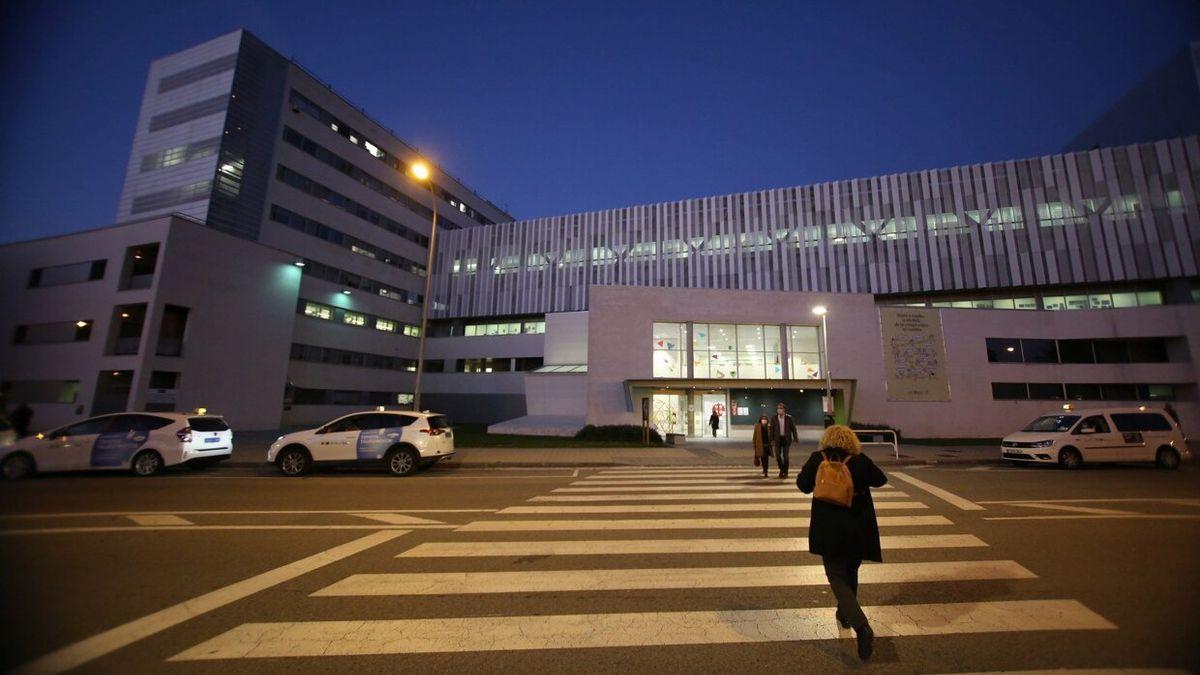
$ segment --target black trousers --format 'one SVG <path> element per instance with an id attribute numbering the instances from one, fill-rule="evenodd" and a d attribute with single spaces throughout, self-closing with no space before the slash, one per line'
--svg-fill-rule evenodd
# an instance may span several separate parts
<path id="1" fill-rule="evenodd" d="M 776 443 L 776 458 L 779 469 L 781 475 L 787 475 L 789 470 L 790 462 L 789 454 L 790 450 L 790 442 L 785 443 L 781 441 Z"/>
<path id="2" fill-rule="evenodd" d="M 862 559 L 837 556 L 822 556 L 825 572 L 831 588 L 837 600 L 837 612 L 851 627 L 858 629 L 868 625 L 868 621 L 857 599 L 858 577 L 858 571 L 862 563 Z"/>
<path id="3" fill-rule="evenodd" d="M 768 475 L 771 452 L 769 448 L 764 448 L 763 454 L 760 458 L 762 472 L 764 476 Z"/>

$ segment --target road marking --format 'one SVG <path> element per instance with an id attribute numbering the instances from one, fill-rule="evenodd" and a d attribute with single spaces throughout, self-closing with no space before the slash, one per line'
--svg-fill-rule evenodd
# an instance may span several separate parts
<path id="1" fill-rule="evenodd" d="M 246 623 L 171 657 L 170 661 L 231 659 L 538 650 L 830 640 L 842 637 L 831 618 L 832 606 L 794 609 L 738 610 L 378 620 Z M 1114 630 L 1118 627 L 1076 600 L 1023 600 L 1013 601 L 878 606 L 865 608 L 877 637 L 897 637 L 1070 630 Z"/>
<path id="2" fill-rule="evenodd" d="M 661 479 L 585 479 L 570 483 L 571 486 L 586 486 L 613 485 L 617 486 L 654 485 L 700 485 L 729 486 L 762 484 L 774 479 L 762 477 L 760 473 L 756 476 L 720 478 L 722 477 L 691 479 L 665 478 Z M 784 479 L 790 481 L 783 484 L 790 485 L 795 489 L 795 482 L 790 479 Z"/>
<path id="3" fill-rule="evenodd" d="M 138 514 L 126 516 L 131 520 L 138 525 L 145 526 L 184 526 L 195 525 L 190 521 L 175 515 L 167 514 Z"/>
<path id="4" fill-rule="evenodd" d="M 1064 504 L 1041 503 L 1035 502 L 1026 502 L 1013 505 L 1023 507 L 1072 512 L 1076 513 L 1097 514 L 1109 515 L 1130 514 L 1133 512 L 1110 509 L 1105 509 Z"/>
<path id="5" fill-rule="evenodd" d="M 395 513 L 385 513 L 361 512 L 350 514 L 351 515 L 392 525 L 423 525 L 446 524 L 442 521 L 433 520 Z"/>
<path id="6" fill-rule="evenodd" d="M 606 473 L 596 474 L 586 477 L 586 480 L 666 479 L 715 478 L 759 478 L 763 475 L 761 471 L 748 470 L 730 471 L 717 472 L 693 472 L 686 474 L 659 472 L 650 472 Z"/>
<path id="7" fill-rule="evenodd" d="M 1133 502 L 1158 502 L 1200 507 L 1200 499 L 1160 497 L 1153 498 L 1097 498 L 1075 499 L 1048 499 L 1026 500 L 1003 500 L 981 501 L 977 503 L 986 504 L 1018 505 L 1029 503 L 1103 503 L 1110 502 L 1114 503 Z"/>
<path id="8" fill-rule="evenodd" d="M 889 475 L 915 486 L 941 499 L 962 510 L 985 510 L 985 507 L 958 496 L 946 490 L 912 477 L 904 473 L 893 471 Z"/>
<path id="9" fill-rule="evenodd" d="M 0 529 L 0 536 L 72 534 L 130 532 L 157 532 L 170 531 L 191 533 L 207 531 L 260 531 L 283 530 L 351 530 L 398 531 L 401 526 L 390 527 L 379 525 L 194 525 L 186 527 L 174 526 L 112 526 L 6 529 Z M 402 526 L 405 529 L 456 529 L 459 525 L 446 524 L 442 525 L 414 525 Z"/>
<path id="10" fill-rule="evenodd" d="M 1113 515 L 1093 515 L 1080 514 L 1076 515 L 1044 515 L 1001 517 L 984 517 L 983 519 L 989 521 L 1028 520 L 1072 520 L 1095 519 L 1155 519 L 1178 520 L 1193 520 L 1200 519 L 1200 515 L 1188 514 L 1141 514 Z"/>
<path id="11" fill-rule="evenodd" d="M 765 482 L 761 484 L 738 485 L 734 484 L 715 484 L 698 486 L 694 485 L 636 486 L 564 487 L 552 489 L 551 493 L 587 493 L 610 492 L 686 492 L 727 491 L 734 489 L 747 492 L 777 492 L 800 493 L 794 484 Z"/>
<path id="12" fill-rule="evenodd" d="M 352 515 L 372 513 L 493 513 L 497 509 L 353 509 L 349 510 L 178 510 L 142 511 L 73 512 L 9 514 L 0 515 L 0 519 L 40 519 L 86 517 L 113 517 L 143 515 L 278 515 Z"/>
<path id="13" fill-rule="evenodd" d="M 766 512 L 801 511 L 810 511 L 813 503 L 809 500 L 797 502 L 733 504 L 647 504 L 625 505 L 592 505 L 516 506 L 505 508 L 497 513 L 501 515 L 519 514 L 654 513 L 728 512 L 743 511 Z M 877 510 L 912 510 L 928 508 L 925 504 L 913 501 L 884 501 L 874 505 Z"/>
<path id="14" fill-rule="evenodd" d="M 731 539 L 600 540 L 546 541 L 433 542 L 421 544 L 399 554 L 399 558 L 459 557 L 510 557 L 572 555 L 694 554 L 765 552 L 808 552 L 808 540 L 805 536 L 781 538 Z M 973 535 L 965 534 L 923 535 L 885 535 L 880 538 L 883 550 L 988 547 L 986 543 Z"/>
<path id="15" fill-rule="evenodd" d="M 1184 670 L 1145 668 L 1134 668 L 1062 669 L 1054 669 L 1013 671 L 980 671 L 972 673 L 942 674 L 945 675 L 1189 675 L 1189 671 Z"/>
<path id="16" fill-rule="evenodd" d="M 620 519 L 590 520 L 584 519 L 562 520 L 525 520 L 477 521 L 458 527 L 456 531 L 560 531 L 615 530 L 694 529 L 776 528 L 781 529 L 799 529 L 808 527 L 807 518 L 802 517 L 780 518 L 760 518 L 697 519 Z M 876 519 L 880 527 L 912 526 L 930 526 L 953 525 L 952 521 L 942 516 L 881 516 Z"/>
<path id="17" fill-rule="evenodd" d="M 40 657 L 17 668 L 14 672 L 23 675 L 61 673 L 77 667 L 194 618 L 394 539 L 406 533 L 402 530 L 379 531 L 191 599 L 127 623 Z"/>
<path id="18" fill-rule="evenodd" d="M 744 473 L 753 469 L 740 467 L 625 467 L 621 468 L 602 469 L 598 474 L 608 474 L 619 475 L 637 473 L 668 474 L 674 474 L 685 475 L 703 473 Z"/>
<path id="19" fill-rule="evenodd" d="M 554 571 L 391 573 L 353 575 L 312 593 L 312 597 L 450 595 L 546 592 L 585 592 L 624 590 L 737 588 L 824 585 L 828 583 L 823 565 L 785 565 L 758 567 L 662 568 L 642 569 L 597 569 Z M 967 561 L 868 564 L 859 570 L 859 584 L 1018 579 L 1032 579 L 1038 576 L 1012 560 Z"/>
<path id="20" fill-rule="evenodd" d="M 528 502 L 596 502 L 621 501 L 716 500 L 780 500 L 811 501 L 811 496 L 794 491 L 782 494 L 763 491 L 756 493 L 735 492 L 696 494 L 596 494 L 574 495 L 542 495 L 529 498 Z M 873 499 L 907 498 L 907 493 L 896 490 L 873 493 Z"/>

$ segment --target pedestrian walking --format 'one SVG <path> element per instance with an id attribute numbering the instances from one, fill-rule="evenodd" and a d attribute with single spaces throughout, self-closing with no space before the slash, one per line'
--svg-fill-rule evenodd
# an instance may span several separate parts
<path id="1" fill-rule="evenodd" d="M 22 402 L 12 412 L 9 416 L 10 421 L 18 437 L 23 438 L 29 435 L 29 429 L 33 415 L 33 411 L 26 403 Z"/>
<path id="2" fill-rule="evenodd" d="M 776 407 L 776 415 L 770 419 L 770 437 L 779 471 L 778 478 L 784 478 L 788 477 L 790 465 L 790 445 L 798 439 L 797 429 L 793 418 L 786 411 L 786 406 L 782 403 L 778 403 Z"/>
<path id="3" fill-rule="evenodd" d="M 828 581 L 837 600 L 836 619 L 843 629 L 853 628 L 856 634 L 858 655 L 864 662 L 871 657 L 874 634 L 857 598 L 858 570 L 864 560 L 882 562 L 879 530 L 870 489 L 883 486 L 888 479 L 868 456 L 861 454 L 861 444 L 853 431 L 845 425 L 833 425 L 825 430 L 817 451 L 810 456 L 797 477 L 797 487 L 805 494 L 814 493 L 808 534 L 810 552 L 821 556 Z M 826 501 L 831 486 L 844 479 L 847 473 L 851 483 L 844 495 L 850 506 L 842 506 Z"/>
<path id="4" fill-rule="evenodd" d="M 755 461 L 756 466 L 761 466 L 763 477 L 768 477 L 770 458 L 773 452 L 770 441 L 770 422 L 768 417 L 764 413 L 760 418 L 755 426 L 753 434 L 753 441 Z"/>
<path id="5" fill-rule="evenodd" d="M 712 430 L 713 437 L 716 438 L 720 423 L 720 416 L 716 409 L 715 405 L 709 420 L 709 424 Z"/>

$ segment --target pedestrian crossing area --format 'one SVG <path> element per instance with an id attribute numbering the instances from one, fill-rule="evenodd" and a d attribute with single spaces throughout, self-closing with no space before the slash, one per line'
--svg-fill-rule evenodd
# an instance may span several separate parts
<path id="1" fill-rule="evenodd" d="M 838 629 L 821 560 L 808 553 L 807 527 L 812 498 L 797 491 L 793 482 L 761 477 L 756 470 L 728 468 L 610 468 L 468 522 L 452 530 L 427 531 L 425 538 L 390 556 L 394 567 L 347 574 L 310 592 L 305 620 L 268 620 L 244 623 L 173 655 L 171 661 L 454 653 L 737 644 L 850 639 L 854 633 Z M 1116 630 L 1116 625 L 1073 598 L 1028 597 L 1019 590 L 1039 577 L 1020 562 L 991 554 L 989 542 L 963 530 L 952 518 L 930 511 L 937 500 L 910 485 L 888 486 L 874 492 L 885 562 L 864 564 L 859 574 L 860 592 L 876 636 L 906 639 L 977 634 Z M 373 599 L 424 603 L 420 618 L 346 618 L 346 600 L 368 603 Z M 529 597 L 579 598 L 563 607 L 588 611 L 529 611 Z M 971 583 L 1017 590 L 1013 593 L 959 593 Z M 464 616 L 463 605 L 486 599 L 488 611 Z M 683 610 L 662 599 L 681 592 L 691 606 Z M 943 588 L 959 602 L 929 602 Z M 770 597 L 796 600 L 767 602 Z"/>

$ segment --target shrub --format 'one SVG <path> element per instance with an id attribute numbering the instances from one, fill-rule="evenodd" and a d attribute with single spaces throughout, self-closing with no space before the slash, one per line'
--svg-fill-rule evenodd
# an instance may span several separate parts
<path id="1" fill-rule="evenodd" d="M 896 433 L 898 441 L 903 439 L 902 433 L 900 429 L 884 423 L 856 422 L 852 421 L 848 426 L 854 430 L 863 430 L 870 429 L 879 430 L 884 429 L 893 431 Z"/>
<path id="2" fill-rule="evenodd" d="M 642 443 L 642 427 L 635 425 L 588 425 L 576 432 L 575 439 L 589 441 L 604 441 L 638 443 Z M 662 445 L 663 439 L 656 429 L 651 428 L 649 432 L 650 442 Z"/>

